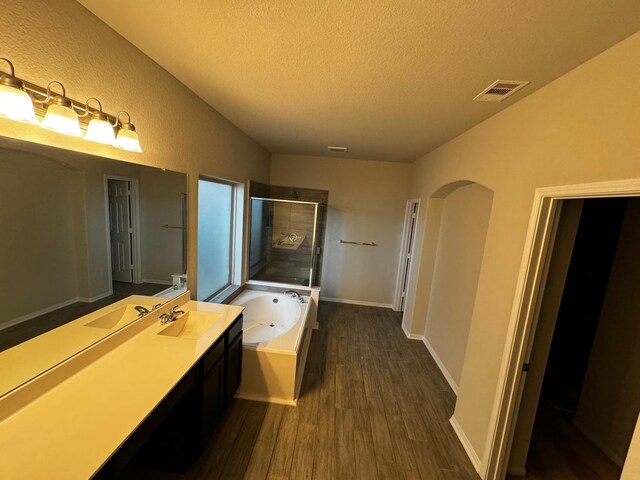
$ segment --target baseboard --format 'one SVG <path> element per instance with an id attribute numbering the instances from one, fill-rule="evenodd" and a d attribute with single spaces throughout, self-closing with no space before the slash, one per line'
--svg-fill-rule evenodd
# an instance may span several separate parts
<path id="1" fill-rule="evenodd" d="M 625 462 L 624 458 L 619 456 L 600 439 L 587 428 L 580 422 L 576 422 L 575 417 L 572 423 L 576 428 L 579 432 L 592 442 L 602 453 L 614 463 L 621 468 L 623 468 Z"/>
<path id="2" fill-rule="evenodd" d="M 435 350 L 427 340 L 426 336 L 422 336 L 422 340 L 427 349 L 440 369 L 443 375 L 447 381 L 457 397 L 459 389 L 457 384 L 451 375 L 448 371 L 444 364 L 437 354 Z"/>
<path id="3" fill-rule="evenodd" d="M 449 420 L 456 434 L 467 454 L 475 469 L 478 474 L 480 474 L 481 468 L 481 463 L 480 459 L 475 451 L 472 446 L 466 435 L 457 421 L 454 414 Z"/>
<path id="4" fill-rule="evenodd" d="M 112 292 L 108 291 L 93 297 L 75 297 L 70 299 L 30 313 L 13 319 L 0 325 L 0 331 L 7 328 L 14 326 L 32 319 L 78 302 L 91 303 L 106 297 L 112 295 Z"/>
<path id="5" fill-rule="evenodd" d="M 364 301 L 337 298 L 325 297 L 320 297 L 320 301 L 334 302 L 337 303 L 351 304 L 358 305 L 369 306 L 392 309 L 394 305 L 390 304 L 380 303 Z"/>
<path id="6" fill-rule="evenodd" d="M 236 393 L 233 398 L 239 399 L 255 401 L 292 406 L 297 406 L 297 400 L 288 400 L 272 397 L 265 397 L 257 395 L 243 394 Z"/>
<path id="7" fill-rule="evenodd" d="M 406 337 L 413 340 L 423 340 L 424 342 L 424 337 L 423 335 L 413 334 L 409 332 L 406 328 L 404 324 L 402 324 L 402 329 L 405 334 Z"/>
<path id="8" fill-rule="evenodd" d="M 56 310 L 70 305 L 77 302 L 78 298 L 76 297 L 50 306 L 13 319 L 0 325 L 0 330 L 2 330 L 19 324 L 37 317 L 51 312 Z"/>
<path id="9" fill-rule="evenodd" d="M 107 291 L 92 297 L 77 297 L 76 301 L 80 301 L 86 303 L 92 303 L 112 295 L 114 293 L 111 291 Z"/>

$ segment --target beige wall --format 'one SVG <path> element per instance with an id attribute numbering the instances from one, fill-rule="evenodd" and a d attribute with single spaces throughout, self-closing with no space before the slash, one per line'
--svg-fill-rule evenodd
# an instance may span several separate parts
<path id="1" fill-rule="evenodd" d="M 573 422 L 617 464 L 623 464 L 640 409 L 640 384 L 639 380 L 640 364 L 640 298 L 637 293 L 640 274 L 640 199 L 631 199 L 627 208 L 611 272 L 576 416 Z"/>
<path id="2" fill-rule="evenodd" d="M 489 190 L 475 183 L 460 188 L 448 195 L 443 202 L 429 308 L 426 323 L 425 338 L 455 384 L 459 384 L 473 309 L 491 208 L 493 193 Z"/>
<path id="3" fill-rule="evenodd" d="M 272 155 L 271 184 L 329 190 L 329 199 L 324 260 L 322 270 L 322 297 L 390 305 L 393 301 L 406 203 L 408 195 L 410 164 L 333 158 L 284 155 Z M 346 245 L 339 244 L 340 239 L 363 242 L 376 242 L 376 247 Z"/>
<path id="4" fill-rule="evenodd" d="M 197 174 L 202 173 L 242 182 L 250 178 L 264 182 L 269 180 L 270 156 L 265 150 L 147 57 L 73 0 L 58 0 L 53 9 L 51 3 L 43 0 L 24 0 L 20 2 L 3 3 L 0 19 L 0 42 L 4 55 L 14 62 L 19 77 L 43 85 L 57 79 L 64 84 L 70 97 L 82 101 L 91 96 L 99 98 L 108 113 L 127 110 L 138 130 L 144 152 L 136 154 L 53 133 L 38 127 L 0 119 L 0 135 L 189 173 L 189 283 L 195 288 L 196 268 Z"/>
<path id="5" fill-rule="evenodd" d="M 80 283 L 81 296 L 91 298 L 102 296 L 110 292 L 112 287 L 109 281 L 109 247 L 107 229 L 107 211 L 105 203 L 105 174 L 131 178 L 139 178 L 141 168 L 134 164 L 91 158 L 78 162 L 78 167 L 83 169 L 84 185 L 84 208 L 85 212 L 87 260 L 86 283 Z"/>
<path id="6" fill-rule="evenodd" d="M 640 136 L 637 131 L 640 111 L 640 32 L 620 43 L 538 91 L 423 157 L 413 164 L 411 197 L 419 197 L 425 202 L 442 186 L 461 180 L 475 181 L 494 191 L 494 198 L 458 398 L 454 415 L 475 452 L 483 459 L 488 438 L 507 333 L 511 319 L 516 284 L 522 260 L 525 238 L 536 187 L 635 178 L 640 176 Z M 426 317 L 431 256 L 423 252 L 420 259 L 420 269 L 410 287 L 417 300 L 406 313 L 406 323 L 414 334 L 420 334 Z M 421 208 L 418 230 L 418 245 L 422 245 L 428 208 Z"/>
<path id="7" fill-rule="evenodd" d="M 140 208 L 141 216 L 140 223 L 142 251 L 142 278 L 146 282 L 172 283 L 172 274 L 182 273 L 182 230 L 171 228 L 164 228 L 163 225 L 182 226 L 182 194 L 186 192 L 187 185 L 184 175 L 178 173 L 154 169 L 140 168 Z"/>
<path id="8" fill-rule="evenodd" d="M 78 296 L 79 271 L 87 262 L 81 257 L 85 247 L 82 234 L 85 229 L 78 229 L 75 234 L 70 234 L 84 220 L 84 211 L 77 207 L 82 205 L 82 173 L 41 156 L 28 153 L 0 149 L 0 176 L 3 180 L 3 185 L 0 189 L 0 223 L 2 230 L 0 237 L 0 303 L 2 310 L 0 317 L 0 325 Z"/>
<path id="9" fill-rule="evenodd" d="M 640 452 L 640 417 L 639 417 L 629 449 L 629 453 L 634 451 L 634 455 L 628 454 L 622 474 L 622 475 L 620 480 L 635 480 L 640 478 L 640 455 L 636 454 L 635 453 L 636 452 Z"/>

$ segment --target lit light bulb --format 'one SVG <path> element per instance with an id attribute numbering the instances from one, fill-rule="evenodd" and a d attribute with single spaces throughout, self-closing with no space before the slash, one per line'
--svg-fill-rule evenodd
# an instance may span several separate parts
<path id="1" fill-rule="evenodd" d="M 0 116 L 13 120 L 33 124 L 39 124 L 35 114 L 32 99 L 26 92 L 22 90 L 22 83 L 14 77 L 9 75 L 3 75 L 0 79 Z"/>
<path id="2" fill-rule="evenodd" d="M 115 147 L 129 151 L 136 152 L 142 152 L 141 145 L 140 147 L 139 139 L 134 126 L 130 123 L 124 123 L 119 130 L 115 141 L 113 144 Z"/>
<path id="3" fill-rule="evenodd" d="M 84 139 L 94 142 L 104 144 L 113 145 L 116 139 L 112 125 L 109 123 L 105 114 L 101 112 L 95 112 L 92 118 L 89 122 Z"/>
<path id="4" fill-rule="evenodd" d="M 76 112 L 72 109 L 70 101 L 64 97 L 56 96 L 53 103 L 48 106 L 45 116 L 40 125 L 44 128 L 63 134 L 78 137 L 82 137 L 82 132 L 79 125 L 79 121 Z"/>

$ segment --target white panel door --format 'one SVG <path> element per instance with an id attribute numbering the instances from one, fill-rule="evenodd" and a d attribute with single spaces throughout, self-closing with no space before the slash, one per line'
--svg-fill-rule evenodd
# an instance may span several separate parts
<path id="1" fill-rule="evenodd" d="M 131 283 L 133 282 L 132 240 L 130 182 L 122 180 L 115 180 L 109 179 L 108 184 L 110 238 L 112 269 L 112 280 L 117 281 Z"/>

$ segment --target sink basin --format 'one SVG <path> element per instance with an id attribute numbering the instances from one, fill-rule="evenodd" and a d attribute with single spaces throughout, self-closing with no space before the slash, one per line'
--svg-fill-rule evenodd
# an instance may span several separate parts
<path id="1" fill-rule="evenodd" d="M 139 313 L 134 309 L 135 305 L 126 305 L 100 317 L 84 325 L 87 326 L 108 329 L 114 329 L 122 327 L 130 323 L 138 317 Z"/>
<path id="2" fill-rule="evenodd" d="M 222 315 L 214 313 L 208 313 L 193 311 L 189 311 L 179 317 L 158 333 L 160 335 L 184 338 L 196 339 L 201 336 L 219 320 Z"/>

